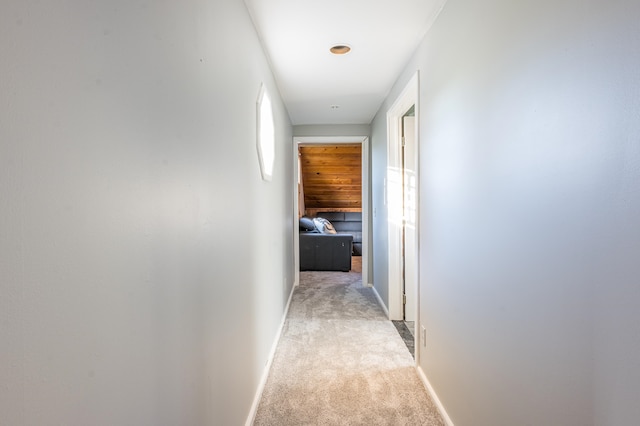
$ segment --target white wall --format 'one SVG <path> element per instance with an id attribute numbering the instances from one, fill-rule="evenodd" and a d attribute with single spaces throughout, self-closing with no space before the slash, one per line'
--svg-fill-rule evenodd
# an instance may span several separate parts
<path id="1" fill-rule="evenodd" d="M 368 136 L 371 131 L 370 125 L 366 124 L 343 124 L 341 125 L 299 125 L 293 126 L 293 134 L 297 137 L 310 137 L 333 136 Z"/>
<path id="2" fill-rule="evenodd" d="M 388 240 L 387 223 L 388 215 L 385 200 L 385 180 L 387 165 L 387 125 L 386 112 L 395 101 L 388 98 L 383 105 L 371 125 L 371 201 L 372 206 L 371 215 L 372 231 L 371 235 L 372 247 L 372 271 L 373 277 L 371 281 L 388 309 L 389 308 L 388 267 Z"/>
<path id="3" fill-rule="evenodd" d="M 291 127 L 243 0 L 165 2 L 4 0 L 0 5 L 0 309 L 0 424 L 135 425 L 241 424 L 245 422 L 293 282 Z M 278 147 L 273 182 L 261 181 L 255 142 L 256 99 L 262 81 L 267 84 L 275 106 Z"/>
<path id="4" fill-rule="evenodd" d="M 399 79 L 372 124 L 374 208 L 378 207 L 378 220 L 374 222 L 376 281 L 379 293 L 387 300 L 384 270 L 385 232 L 380 196 L 386 152 L 386 111 L 416 70 L 421 71 L 420 124 L 421 321 L 427 328 L 427 345 L 419 361 L 455 425 L 618 425 L 638 423 L 640 408 L 636 400 L 640 390 L 640 195 L 640 30 L 637 22 L 640 4 L 632 0 L 578 2 L 565 0 L 551 2 L 450 0 Z"/>

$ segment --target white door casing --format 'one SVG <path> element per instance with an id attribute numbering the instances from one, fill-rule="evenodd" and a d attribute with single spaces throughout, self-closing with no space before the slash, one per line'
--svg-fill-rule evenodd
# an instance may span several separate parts
<path id="1" fill-rule="evenodd" d="M 293 137 L 294 163 L 294 182 L 295 188 L 293 189 L 295 214 L 294 217 L 294 256 L 295 278 L 295 286 L 299 285 L 300 268 L 299 249 L 299 231 L 298 214 L 299 202 L 298 181 L 300 172 L 298 158 L 298 149 L 300 144 L 329 144 L 352 143 L 360 143 L 362 147 L 362 285 L 366 287 L 373 286 L 370 282 L 369 269 L 369 222 L 370 218 L 369 207 L 369 185 L 370 179 L 369 156 L 369 136 L 320 136 L 316 137 Z"/>
<path id="2" fill-rule="evenodd" d="M 404 289 L 406 297 L 406 302 L 404 306 L 404 316 L 406 321 L 416 321 L 417 301 L 418 271 L 417 272 L 418 262 L 416 222 L 417 202 L 417 163 L 415 130 L 416 118 L 412 116 L 410 117 L 403 117 L 404 139 L 404 170 L 403 199 L 404 197 L 403 216 L 405 229 L 404 248 Z"/>

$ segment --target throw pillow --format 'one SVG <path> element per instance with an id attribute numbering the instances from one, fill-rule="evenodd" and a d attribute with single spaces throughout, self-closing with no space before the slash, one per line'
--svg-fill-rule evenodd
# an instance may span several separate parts
<path id="1" fill-rule="evenodd" d="M 336 234 L 337 233 L 333 226 L 327 219 L 319 217 L 313 219 L 313 221 L 318 231 L 322 233 L 332 234 Z"/>

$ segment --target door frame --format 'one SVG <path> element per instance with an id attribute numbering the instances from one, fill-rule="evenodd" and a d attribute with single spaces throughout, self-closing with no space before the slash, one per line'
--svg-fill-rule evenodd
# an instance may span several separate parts
<path id="1" fill-rule="evenodd" d="M 298 159 L 298 149 L 301 144 L 347 144 L 360 143 L 362 148 L 362 238 L 362 285 L 369 288 L 373 285 L 369 281 L 369 227 L 370 183 L 369 150 L 369 136 L 350 136 L 346 137 L 334 136 L 324 136 L 322 137 L 293 137 L 293 148 L 294 152 L 293 159 L 294 163 L 292 166 L 294 170 L 293 189 L 294 201 L 293 199 L 294 216 L 294 265 L 295 271 L 294 280 L 295 286 L 299 285 L 300 268 L 299 251 L 299 232 L 298 209 L 299 202 L 298 189 L 299 172 Z"/>
<path id="2" fill-rule="evenodd" d="M 415 138 L 416 142 L 415 151 L 415 158 L 416 186 L 415 190 L 416 210 L 416 221 L 414 230 L 416 245 L 416 280 L 415 311 L 416 315 L 415 326 L 415 331 L 420 330 L 420 311 L 419 307 L 420 293 L 419 249 L 419 180 L 419 77 L 418 71 L 412 77 L 396 100 L 387 112 L 387 129 L 388 133 L 387 154 L 387 166 L 385 182 L 385 203 L 387 207 L 388 255 L 388 287 L 389 319 L 394 320 L 403 320 L 402 257 L 401 235 L 402 227 L 398 225 L 398 216 L 397 205 L 391 205 L 402 197 L 402 189 L 398 192 L 397 183 L 402 165 L 401 161 L 402 135 L 402 118 L 411 107 L 415 105 Z M 420 335 L 414 331 L 416 354 L 415 360 L 419 359 L 418 355 Z"/>
<path id="3" fill-rule="evenodd" d="M 405 321 L 416 322 L 417 314 L 415 310 L 418 305 L 412 302 L 417 298 L 418 279 L 417 274 L 417 235 L 415 231 L 417 207 L 416 203 L 417 191 L 417 177 L 416 173 L 418 160 L 416 153 L 417 141 L 415 136 L 416 126 L 416 115 L 409 117 L 405 114 L 402 118 L 401 129 L 404 138 L 403 155 L 403 178 L 402 182 L 403 192 L 403 215 L 404 219 L 402 233 L 403 252 L 404 256 L 403 263 L 404 292 L 407 302 L 403 304 L 404 317 Z"/>

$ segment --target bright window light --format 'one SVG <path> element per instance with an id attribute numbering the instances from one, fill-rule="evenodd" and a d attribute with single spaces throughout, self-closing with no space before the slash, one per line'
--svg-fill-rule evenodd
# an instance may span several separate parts
<path id="1" fill-rule="evenodd" d="M 264 180 L 270 181 L 272 176 L 275 154 L 275 128 L 271 100 L 267 93 L 264 85 L 262 85 L 258 99 L 257 106 L 257 144 L 258 154 L 262 176 Z"/>

